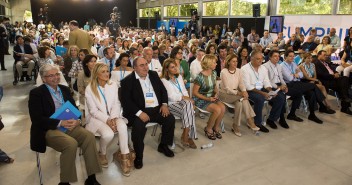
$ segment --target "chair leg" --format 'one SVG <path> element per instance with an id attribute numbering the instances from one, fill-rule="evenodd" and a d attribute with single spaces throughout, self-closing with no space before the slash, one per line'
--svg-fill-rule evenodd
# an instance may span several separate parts
<path id="1" fill-rule="evenodd" d="M 336 100 L 338 107 L 338 108 L 342 108 L 341 107 L 338 95 L 336 91 L 334 91 L 336 99 Z"/>
<path id="2" fill-rule="evenodd" d="M 39 178 L 40 182 L 40 185 L 43 185 L 42 174 L 41 170 L 41 166 L 40 161 L 39 152 L 36 152 L 37 165 Z"/>
<path id="3" fill-rule="evenodd" d="M 156 134 L 157 129 L 159 125 L 158 124 L 153 127 L 152 135 L 150 136 L 155 136 Z"/>
<path id="4" fill-rule="evenodd" d="M 224 132 L 225 134 L 225 128 L 224 121 L 222 119 L 220 126 L 223 134 Z"/>

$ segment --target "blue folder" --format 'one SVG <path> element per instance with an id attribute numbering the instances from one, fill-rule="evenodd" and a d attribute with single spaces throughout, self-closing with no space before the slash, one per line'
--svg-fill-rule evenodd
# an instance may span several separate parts
<path id="1" fill-rule="evenodd" d="M 67 50 L 65 47 L 57 46 L 55 47 L 56 53 L 56 55 L 58 55 L 62 57 L 66 54 Z"/>
<path id="2" fill-rule="evenodd" d="M 68 101 L 66 101 L 53 115 L 52 114 L 50 118 L 54 119 L 63 120 L 68 120 L 72 119 L 76 120 L 81 116 L 81 112 L 74 106 Z M 62 126 L 58 129 L 64 132 L 65 132 L 68 130 Z"/>

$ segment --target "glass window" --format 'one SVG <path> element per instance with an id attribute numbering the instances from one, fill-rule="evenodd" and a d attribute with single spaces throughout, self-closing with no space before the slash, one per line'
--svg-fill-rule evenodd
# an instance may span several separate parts
<path id="1" fill-rule="evenodd" d="M 303 0 L 305 1 L 299 0 L 280 0 L 280 4 L 278 14 L 328 14 L 332 14 L 332 1 L 334 0 Z"/>
<path id="2" fill-rule="evenodd" d="M 164 16 L 167 17 L 177 17 L 178 15 L 178 5 L 173 5 L 175 6 L 165 6 L 164 9 Z"/>
<path id="3" fill-rule="evenodd" d="M 161 7 L 154 7 L 156 8 L 151 8 L 139 9 L 139 14 L 140 16 L 138 17 L 153 17 L 156 15 L 153 13 L 158 12 L 159 12 L 160 15 L 161 11 Z"/>
<path id="4" fill-rule="evenodd" d="M 352 1 L 350 0 L 340 0 L 339 5 L 338 15 L 339 14 L 352 14 Z"/>
<path id="5" fill-rule="evenodd" d="M 253 15 L 253 9 L 252 5 L 255 4 L 260 4 L 260 14 L 261 16 L 265 16 L 267 11 L 267 0 L 260 0 L 253 2 L 255 1 L 243 0 L 232 0 L 231 15 Z"/>
<path id="6" fill-rule="evenodd" d="M 228 1 L 218 1 L 214 2 L 207 2 L 203 3 L 203 16 L 227 16 L 229 12 L 228 13 L 228 8 L 229 4 Z"/>
<path id="7" fill-rule="evenodd" d="M 191 16 L 191 12 L 189 11 L 192 9 L 198 9 L 198 4 L 196 3 L 194 4 L 186 4 L 180 5 L 180 16 L 185 16 L 189 17 Z"/>

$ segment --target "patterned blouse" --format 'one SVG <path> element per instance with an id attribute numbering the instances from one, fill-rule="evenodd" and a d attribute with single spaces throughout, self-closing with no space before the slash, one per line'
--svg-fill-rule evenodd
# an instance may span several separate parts
<path id="1" fill-rule="evenodd" d="M 200 86 L 199 91 L 199 93 L 207 97 L 211 97 L 215 95 L 216 79 L 217 76 L 215 70 L 214 72 L 213 70 L 212 75 L 206 76 L 201 73 L 199 73 L 194 81 L 194 83 Z"/>

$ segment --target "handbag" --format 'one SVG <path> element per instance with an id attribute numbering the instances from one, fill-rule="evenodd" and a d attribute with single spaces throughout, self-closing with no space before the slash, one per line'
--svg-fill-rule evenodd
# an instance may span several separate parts
<path id="1" fill-rule="evenodd" d="M 74 83 L 72 88 L 73 88 L 74 91 L 78 91 L 78 89 L 77 78 Z"/>
<path id="2" fill-rule="evenodd" d="M 4 127 L 4 123 L 3 125 L 1 114 L 0 117 L 0 129 L 1 131 Z"/>
<path id="3" fill-rule="evenodd" d="M 0 102 L 3 96 L 3 88 L 4 87 L 0 86 Z"/>

